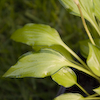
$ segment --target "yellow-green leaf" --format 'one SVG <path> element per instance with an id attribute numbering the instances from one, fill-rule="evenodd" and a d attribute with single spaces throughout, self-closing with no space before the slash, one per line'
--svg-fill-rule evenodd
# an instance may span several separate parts
<path id="1" fill-rule="evenodd" d="M 36 51 L 38 51 L 44 48 L 50 48 L 57 51 L 67 58 L 67 59 L 72 60 L 73 60 L 71 55 L 70 54 L 65 48 L 60 45 L 54 45 L 50 46 L 35 46 L 32 48 Z"/>
<path id="2" fill-rule="evenodd" d="M 88 20 L 94 27 L 100 36 L 100 30 L 95 19 L 94 10 L 94 4 L 93 0 L 78 0 L 83 14 L 84 18 Z M 75 15 L 80 16 L 80 12 L 79 12 L 78 8 L 74 2 L 74 0 L 59 0 L 64 6 L 65 8 L 69 9 L 71 13 Z"/>
<path id="3" fill-rule="evenodd" d="M 93 72 L 95 74 L 98 76 L 100 76 L 100 52 L 99 48 L 89 43 L 89 54 L 87 59 L 87 63 L 89 67 Z"/>
<path id="4" fill-rule="evenodd" d="M 58 44 L 63 41 L 61 40 L 59 35 L 57 31 L 49 26 L 48 25 L 38 24 L 28 23 L 30 24 L 26 24 L 23 28 L 17 30 L 12 34 L 11 39 L 15 40 L 15 41 L 24 43 L 31 46 L 42 46 L 40 45 L 45 46 L 50 46 L 56 44 Z"/>
<path id="5" fill-rule="evenodd" d="M 95 92 L 99 94 L 100 96 L 100 87 L 97 88 L 92 90 Z"/>
<path id="6" fill-rule="evenodd" d="M 19 42 L 25 43 L 26 44 L 32 46 L 32 48 L 36 51 L 38 51 L 43 48 L 51 48 L 57 51 L 58 51 L 64 56 L 72 60 L 72 59 L 69 52 L 61 45 L 64 44 L 59 35 L 57 31 L 49 26 L 48 25 L 38 24 L 33 24 L 31 23 L 26 25 L 22 28 L 17 30 L 12 34 L 11 38 L 16 41 Z"/>
<path id="7" fill-rule="evenodd" d="M 77 81 L 77 78 L 75 74 L 72 69 L 67 67 L 64 67 L 57 72 L 51 76 L 54 81 L 58 83 L 58 84 L 63 86 L 66 87 L 70 87 L 74 85 Z"/>
<path id="8" fill-rule="evenodd" d="M 95 15 L 100 21 L 100 0 L 93 0 L 94 2 L 94 9 L 95 7 L 94 11 L 95 9 Z"/>
<path id="9" fill-rule="evenodd" d="M 52 75 L 53 74 L 61 68 L 65 66 L 70 66 L 70 61 L 66 60 L 67 59 L 58 52 L 51 49 L 45 49 L 41 50 L 42 51 L 36 53 L 32 53 L 32 52 L 28 54 L 21 57 L 18 62 L 9 69 L 3 76 L 4 77 L 14 77 L 18 78 L 27 77 L 37 77 L 41 78 Z"/>
<path id="10" fill-rule="evenodd" d="M 87 40 L 79 41 L 80 50 L 80 54 L 81 53 L 83 57 L 87 58 L 87 57 L 89 53 L 89 48 L 88 44 L 90 41 L 88 38 Z M 100 46 L 100 39 L 94 39 L 94 41 L 99 48 Z"/>
<path id="11" fill-rule="evenodd" d="M 81 94 L 75 93 L 65 93 L 67 94 L 63 94 L 55 98 L 54 100 L 85 100 L 83 96 Z"/>

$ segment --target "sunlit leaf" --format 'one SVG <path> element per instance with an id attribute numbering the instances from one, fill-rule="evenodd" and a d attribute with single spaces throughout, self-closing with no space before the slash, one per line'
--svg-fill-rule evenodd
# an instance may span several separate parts
<path id="1" fill-rule="evenodd" d="M 42 46 L 40 45 L 45 46 L 50 46 L 56 44 L 58 44 L 63 41 L 61 40 L 59 35 L 57 31 L 49 26 L 47 25 L 39 24 L 35 24 L 29 23 L 31 24 L 27 24 L 22 28 L 17 30 L 12 34 L 11 39 L 15 40 L 15 41 L 24 43 L 28 45 L 35 46 Z"/>
<path id="2" fill-rule="evenodd" d="M 89 54 L 87 59 L 87 63 L 90 69 L 98 76 L 100 76 L 100 49 L 97 49 L 99 48 L 89 43 Z"/>
<path id="3" fill-rule="evenodd" d="M 77 82 L 77 78 L 75 74 L 72 69 L 67 67 L 64 67 L 57 72 L 51 76 L 54 81 L 58 83 L 58 84 L 63 86 L 66 87 L 70 87 L 76 83 Z"/>
<path id="4" fill-rule="evenodd" d="M 79 43 L 80 49 L 80 53 L 81 53 L 83 57 L 87 58 L 87 57 L 89 53 L 89 48 L 88 43 L 91 41 L 88 39 L 86 40 L 80 41 Z M 94 41 L 99 48 L 100 46 L 100 39 L 94 39 Z"/>
<path id="5" fill-rule="evenodd" d="M 59 0 L 63 6 L 67 9 L 69 9 L 72 14 L 79 15 L 79 11 L 76 4 L 75 5 L 74 0 Z"/>
<path id="6" fill-rule="evenodd" d="M 44 48 L 50 48 L 55 50 L 59 52 L 68 59 L 71 60 L 73 60 L 70 54 L 65 48 L 60 45 L 54 45 L 50 46 L 36 46 L 32 48 L 36 51 L 38 51 Z"/>
<path id="7" fill-rule="evenodd" d="M 94 5 L 93 0 L 78 0 L 83 14 L 84 18 L 86 19 L 92 24 L 99 34 L 100 36 L 100 30 L 96 22 L 94 14 Z M 69 9 L 71 13 L 75 15 L 80 16 L 80 12 L 79 12 L 78 8 L 74 2 L 74 0 L 59 0 L 64 6 L 65 8 Z"/>
<path id="8" fill-rule="evenodd" d="M 37 53 L 29 53 L 29 56 L 27 53 L 27 56 L 22 56 L 17 63 L 8 70 L 3 76 L 4 77 L 15 77 L 19 78 L 26 77 L 40 77 L 40 78 L 52 75 L 54 73 L 60 69 L 61 68 L 65 66 L 70 66 L 70 61 L 66 60 L 66 58 L 60 54 L 61 53 L 55 51 L 51 49 L 44 49 L 39 52 Z"/>
<path id="9" fill-rule="evenodd" d="M 95 89 L 92 90 L 94 91 L 100 95 L 100 87 L 99 87 Z"/>
<path id="10" fill-rule="evenodd" d="M 65 93 L 67 94 L 63 94 L 55 98 L 54 100 L 85 100 L 83 96 L 77 93 Z"/>
<path id="11" fill-rule="evenodd" d="M 26 44 L 31 45 L 34 50 L 38 51 L 42 48 L 51 48 L 57 51 L 58 51 L 63 55 L 68 58 L 69 57 L 72 61 L 71 55 L 70 57 L 70 53 L 67 52 L 65 48 L 61 46 L 63 42 L 60 37 L 57 31 L 49 26 L 48 25 L 38 24 L 34 24 L 30 23 L 30 24 L 25 25 L 23 28 L 19 29 L 12 34 L 11 38 L 16 41 L 19 42 L 25 43 Z"/>
<path id="12" fill-rule="evenodd" d="M 100 21 L 100 0 L 93 0 L 94 2 L 95 14 L 95 15 Z"/>

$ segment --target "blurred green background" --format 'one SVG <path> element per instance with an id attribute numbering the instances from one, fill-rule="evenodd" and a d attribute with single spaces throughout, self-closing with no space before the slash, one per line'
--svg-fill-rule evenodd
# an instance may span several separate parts
<path id="1" fill-rule="evenodd" d="M 11 34 L 17 29 L 23 27 L 25 24 L 30 23 L 38 23 L 45 24 L 49 25 L 54 28 L 58 31 L 61 37 L 66 44 L 76 52 L 78 51 L 78 41 L 87 38 L 80 18 L 72 15 L 66 10 L 65 10 L 59 2 L 58 0 L 0 0 L 0 100 L 51 100 L 55 97 L 58 90 L 60 86 L 53 82 L 50 77 L 49 77 L 42 79 L 27 78 L 19 79 L 2 78 L 2 75 L 14 64 L 15 64 L 20 56 L 21 55 L 27 52 L 32 50 L 32 48 L 26 45 L 21 43 L 17 43 L 10 39 Z M 94 31 L 93 29 L 92 32 Z"/>

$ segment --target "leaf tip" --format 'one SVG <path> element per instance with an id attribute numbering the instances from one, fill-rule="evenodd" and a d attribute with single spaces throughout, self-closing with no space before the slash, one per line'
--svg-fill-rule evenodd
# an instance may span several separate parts
<path id="1" fill-rule="evenodd" d="M 7 77 L 9 76 L 5 73 L 2 77 Z"/>

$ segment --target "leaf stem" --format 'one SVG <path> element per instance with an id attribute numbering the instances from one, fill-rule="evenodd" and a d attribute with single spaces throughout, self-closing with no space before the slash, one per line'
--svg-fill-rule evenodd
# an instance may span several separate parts
<path id="1" fill-rule="evenodd" d="M 93 77 L 99 81 L 97 82 L 100 82 L 100 78 L 96 76 L 96 75 L 84 68 L 80 66 L 73 63 L 72 62 L 70 66 L 77 69 L 78 70 L 83 72 Z"/>
<path id="2" fill-rule="evenodd" d="M 100 100 L 100 97 L 95 97 L 100 95 L 96 94 L 92 94 L 94 95 L 91 95 L 85 98 L 87 100 Z"/>
<path id="3" fill-rule="evenodd" d="M 90 98 L 91 96 L 91 98 L 94 97 L 98 96 L 100 95 L 96 93 L 92 95 L 91 95 L 85 98 Z"/>
<path id="4" fill-rule="evenodd" d="M 86 95 L 87 93 L 87 96 L 91 95 L 81 86 L 77 83 L 76 84 Z"/>
<path id="5" fill-rule="evenodd" d="M 100 97 L 94 97 L 92 98 L 84 98 L 83 100 L 100 100 Z M 79 99 L 81 100 L 83 99 Z"/>
<path id="6" fill-rule="evenodd" d="M 95 43 L 92 37 L 90 32 L 89 31 L 84 18 L 82 13 L 81 8 L 79 4 L 78 0 L 74 0 L 74 1 L 76 4 L 79 10 L 81 16 L 82 22 L 86 31 L 89 38 L 92 44 L 95 45 Z"/>
<path id="7" fill-rule="evenodd" d="M 86 69 L 90 70 L 83 60 L 71 49 L 63 42 L 60 44 L 71 54 L 83 65 Z"/>

